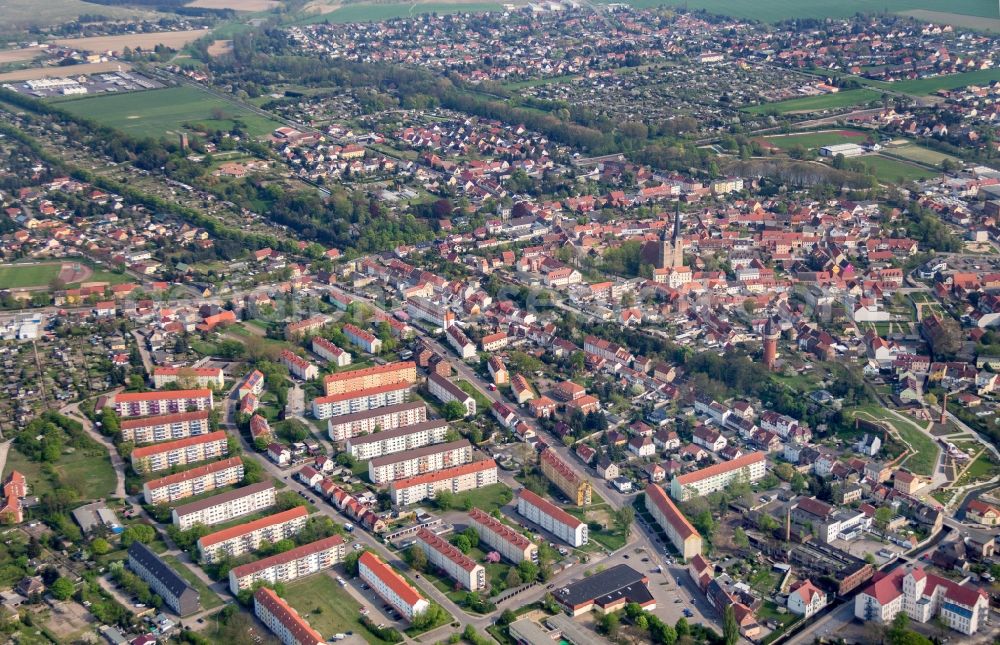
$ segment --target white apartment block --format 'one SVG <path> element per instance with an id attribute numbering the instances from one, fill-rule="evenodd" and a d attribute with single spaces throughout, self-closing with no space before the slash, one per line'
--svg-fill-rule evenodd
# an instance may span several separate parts
<path id="1" fill-rule="evenodd" d="M 589 536 L 587 524 L 570 515 L 557 506 L 526 489 L 521 489 L 518 495 L 518 510 L 519 514 L 546 530 L 573 547 L 579 547 L 589 542 Z"/>
<path id="2" fill-rule="evenodd" d="M 228 438 L 224 430 L 211 433 L 135 448 L 130 456 L 133 469 L 138 473 L 147 473 L 168 469 L 172 467 L 220 457 L 228 453 Z"/>
<path id="3" fill-rule="evenodd" d="M 143 496 L 147 504 L 169 503 L 185 498 L 197 495 L 240 482 L 243 478 L 244 472 L 243 464 L 240 457 L 230 458 L 146 482 L 143 486 Z"/>
<path id="4" fill-rule="evenodd" d="M 107 401 L 107 405 L 113 408 L 120 417 L 135 417 L 140 416 L 163 415 L 196 410 L 211 410 L 214 402 L 212 389 L 197 389 L 195 390 L 185 390 L 132 393 L 118 393 L 110 397 Z"/>
<path id="5" fill-rule="evenodd" d="M 455 315 L 447 306 L 436 304 L 420 296 L 415 296 L 407 299 L 407 312 L 410 317 L 416 320 L 422 320 L 442 329 L 446 329 L 454 324 L 455 320 Z"/>
<path id="6" fill-rule="evenodd" d="M 427 382 L 429 392 L 444 403 L 456 400 L 462 403 L 466 408 L 466 416 L 470 417 L 475 415 L 477 411 L 476 402 L 474 398 L 452 382 L 436 373 L 431 372 L 428 377 Z"/>
<path id="7" fill-rule="evenodd" d="M 365 551 L 359 558 L 359 574 L 362 580 L 370 586 L 373 591 L 387 603 L 394 607 L 399 613 L 409 621 L 426 611 L 430 605 L 426 599 L 378 556 L 369 551 Z"/>
<path id="8" fill-rule="evenodd" d="M 181 530 L 186 530 L 197 524 L 209 526 L 229 521 L 272 506 L 276 503 L 276 491 L 272 482 L 260 482 L 174 508 L 172 512 L 173 524 Z"/>
<path id="9" fill-rule="evenodd" d="M 378 408 L 404 403 L 412 386 L 405 382 L 381 386 L 349 393 L 329 395 L 315 398 L 312 404 L 313 416 L 318 419 L 326 419 L 338 416 L 372 410 Z"/>
<path id="10" fill-rule="evenodd" d="M 355 437 L 379 431 L 391 430 L 399 427 L 413 425 L 427 420 L 426 408 L 424 404 L 418 401 L 379 408 L 374 410 L 339 416 L 330 418 L 328 422 L 328 433 L 331 441 L 339 442 Z"/>
<path id="11" fill-rule="evenodd" d="M 534 563 L 538 562 L 538 547 L 526 537 L 479 508 L 474 508 L 469 513 L 470 525 L 475 529 L 480 540 L 495 550 L 505 559 L 516 564 L 526 560 Z"/>
<path id="12" fill-rule="evenodd" d="M 302 506 L 296 507 L 247 523 L 225 529 L 201 537 L 197 542 L 200 562 L 213 562 L 223 556 L 236 557 L 256 550 L 264 540 L 274 543 L 283 539 L 290 538 L 299 532 L 307 524 L 308 510 Z"/>
<path id="13" fill-rule="evenodd" d="M 352 360 L 351 354 L 325 338 L 319 337 L 315 337 L 312 341 L 312 351 L 329 362 L 339 367 L 344 367 L 351 364 Z"/>
<path id="14" fill-rule="evenodd" d="M 427 499 L 434 499 L 438 491 L 447 490 L 453 493 L 458 493 L 494 484 L 499 481 L 497 467 L 494 459 L 485 459 L 391 482 L 389 490 L 393 503 L 400 507 L 417 503 Z"/>
<path id="15" fill-rule="evenodd" d="M 343 537 L 332 536 L 293 549 L 289 551 L 233 568 L 229 573 L 229 584 L 231 592 L 236 595 L 243 589 L 251 588 L 258 580 L 270 583 L 286 583 L 327 569 L 344 560 L 346 553 Z"/>
<path id="16" fill-rule="evenodd" d="M 209 410 L 197 410 L 192 412 L 186 412 L 160 416 L 123 419 L 120 423 L 121 434 L 124 441 L 132 441 L 139 445 L 150 443 L 181 439 L 186 437 L 206 434 L 210 431 L 209 416 Z"/>
<path id="17" fill-rule="evenodd" d="M 724 489 L 738 479 L 742 479 L 749 483 L 756 482 L 764 477 L 766 469 L 766 452 L 754 452 L 730 461 L 716 464 L 682 475 L 675 476 L 671 483 L 671 497 L 679 501 L 685 501 L 695 496 L 702 496 Z"/>
<path id="18" fill-rule="evenodd" d="M 423 447 L 401 454 L 396 454 L 379 457 L 371 460 L 368 468 L 370 480 L 376 484 L 386 484 L 393 481 L 472 462 L 472 446 L 466 438 L 457 441 Z"/>
<path id="19" fill-rule="evenodd" d="M 487 584 L 485 568 L 464 554 L 460 550 L 429 530 L 421 527 L 416 534 L 416 543 L 424 552 L 429 563 L 441 569 L 464 588 L 469 591 L 479 591 L 485 589 Z"/>
<path id="20" fill-rule="evenodd" d="M 461 329 L 456 326 L 452 326 L 446 329 L 445 336 L 449 343 L 463 360 L 469 360 L 475 358 L 477 354 L 475 344 L 471 342 Z"/>
<path id="21" fill-rule="evenodd" d="M 285 645 L 322 645 L 326 642 L 321 634 L 315 630 L 290 606 L 272 590 L 267 587 L 261 587 L 254 594 L 254 612 L 258 619 Z"/>
<path id="22" fill-rule="evenodd" d="M 224 374 L 221 368 L 168 367 L 167 367 L 156 367 L 153 376 L 154 388 L 159 389 L 169 384 L 181 381 L 186 385 L 202 388 L 209 388 L 222 389 L 224 385 Z"/>
<path id="23" fill-rule="evenodd" d="M 361 348 L 366 352 L 372 354 L 377 354 L 381 352 L 382 348 L 382 341 L 374 335 L 353 325 L 348 323 L 343 326 L 342 331 L 351 343 Z"/>
<path id="24" fill-rule="evenodd" d="M 416 424 L 383 431 L 376 433 L 348 439 L 345 445 L 345 449 L 354 459 L 365 460 L 415 449 L 445 441 L 449 428 L 447 421 L 441 420 L 431 420 Z"/>
<path id="25" fill-rule="evenodd" d="M 316 365 L 288 350 L 282 350 L 279 357 L 280 362 L 287 367 L 292 375 L 303 380 L 310 380 L 316 378 L 319 373 Z"/>

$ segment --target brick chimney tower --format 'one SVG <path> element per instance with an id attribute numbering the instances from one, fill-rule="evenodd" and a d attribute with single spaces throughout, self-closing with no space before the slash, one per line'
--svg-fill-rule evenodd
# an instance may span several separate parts
<path id="1" fill-rule="evenodd" d="M 780 335 L 780 331 L 770 318 L 769 318 L 764 328 L 763 335 L 763 361 L 769 370 L 774 370 L 776 362 L 777 348 L 778 339 Z"/>

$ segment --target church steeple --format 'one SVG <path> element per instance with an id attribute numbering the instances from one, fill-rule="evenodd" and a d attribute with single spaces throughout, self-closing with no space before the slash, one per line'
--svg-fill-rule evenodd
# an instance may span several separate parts
<path id="1" fill-rule="evenodd" d="M 680 203 L 678 199 L 676 204 L 674 225 L 671 243 L 672 243 L 673 255 L 671 263 L 671 268 L 678 268 L 683 266 L 683 242 L 681 238 L 681 216 Z"/>

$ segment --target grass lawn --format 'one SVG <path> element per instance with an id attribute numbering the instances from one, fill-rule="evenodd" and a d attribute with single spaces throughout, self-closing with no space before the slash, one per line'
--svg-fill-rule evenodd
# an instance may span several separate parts
<path id="1" fill-rule="evenodd" d="M 972 463 L 959 479 L 957 485 L 963 485 L 982 480 L 986 480 L 996 475 L 1000 468 L 997 464 L 993 462 L 988 451 L 984 450 Z"/>
<path id="2" fill-rule="evenodd" d="M 817 149 L 824 146 L 851 143 L 863 144 L 866 138 L 865 133 L 855 130 L 831 130 L 833 131 L 813 132 L 765 137 L 761 139 L 762 143 L 786 151 L 798 146 L 808 149 Z"/>
<path id="3" fill-rule="evenodd" d="M 279 123 L 263 117 L 240 106 L 215 97 L 196 88 L 184 86 L 115 95 L 98 96 L 59 102 L 58 107 L 76 116 L 87 118 L 136 136 L 158 138 L 172 132 L 199 129 L 191 126 L 203 125 L 209 129 L 230 130 L 236 120 L 242 121 L 253 136 L 261 136 L 272 131 Z"/>
<path id="4" fill-rule="evenodd" d="M 885 149 L 882 153 L 901 157 L 913 161 L 936 166 L 947 160 L 960 163 L 959 159 L 941 152 L 915 144 L 910 144 L 897 147 L 890 147 Z"/>
<path id="5" fill-rule="evenodd" d="M 224 604 L 222 599 L 213 591 L 186 565 L 178 560 L 175 556 L 167 555 L 161 555 L 161 558 L 167 563 L 173 567 L 175 571 L 191 585 L 200 595 L 201 606 L 205 610 L 213 609 Z"/>
<path id="6" fill-rule="evenodd" d="M 890 415 L 880 408 L 874 405 L 870 405 L 856 410 L 856 413 L 861 413 L 863 417 L 891 425 L 899 435 L 915 452 L 907 457 L 902 465 L 915 474 L 926 476 L 931 476 L 937 459 L 938 449 L 933 440 L 922 432 L 913 424 Z"/>
<path id="7" fill-rule="evenodd" d="M 883 88 L 917 96 L 929 95 L 939 90 L 949 90 L 971 85 L 984 85 L 1000 79 L 1000 68 L 990 69 L 911 80 L 906 80 L 886 83 L 882 82 L 866 82 L 873 87 Z M 992 17 L 996 17 L 995 12 Z"/>
<path id="8" fill-rule="evenodd" d="M 46 286 L 60 274 L 61 263 L 43 263 L 45 264 L 4 265 L 0 266 L 0 289 L 22 288 L 27 287 Z"/>
<path id="9" fill-rule="evenodd" d="M 360 623 L 359 604 L 333 579 L 324 573 L 320 573 L 299 581 L 286 585 L 285 600 L 305 619 L 326 638 L 330 638 L 333 634 L 352 631 L 373 645 L 388 645 L 388 642 L 375 637 Z"/>
<path id="10" fill-rule="evenodd" d="M 841 0 L 837 3 L 825 0 L 626 0 L 626 4 L 638 8 L 647 8 L 661 6 L 680 6 L 692 10 L 704 10 L 713 13 L 766 22 L 776 22 L 797 18 L 847 18 L 859 13 L 884 12 L 888 13 L 925 9 L 951 12 L 973 16 L 996 18 L 996 7 L 980 0 L 954 0 L 947 4 L 947 9 L 943 9 L 940 0 L 884 0 L 874 4 L 869 0 Z M 603 0 L 605 4 L 612 0 Z"/>
<path id="11" fill-rule="evenodd" d="M 831 94 L 803 97 L 748 107 L 744 111 L 752 114 L 763 115 L 775 113 L 780 114 L 786 114 L 796 112 L 809 112 L 845 108 L 868 104 L 872 101 L 880 100 L 882 93 L 869 89 L 854 89 Z"/>
<path id="12" fill-rule="evenodd" d="M 92 500 L 114 496 L 117 480 L 108 455 L 103 449 L 90 451 L 78 449 L 69 454 L 64 453 L 52 467 L 49 475 L 43 464 L 29 460 L 15 448 L 10 447 L 4 473 L 8 474 L 14 468 L 24 474 L 31 484 L 32 495 L 41 497 L 59 487 L 69 488 L 77 492 L 80 500 Z"/>
<path id="13" fill-rule="evenodd" d="M 891 181 L 899 183 L 931 178 L 941 173 L 904 162 L 879 155 L 854 158 L 863 163 L 882 181 Z"/>
<path id="14" fill-rule="evenodd" d="M 500 508 L 504 503 L 504 499 L 508 500 L 512 499 L 512 493 L 507 485 L 499 481 L 498 483 L 453 495 L 454 503 L 455 508 L 465 508 L 465 500 L 469 500 L 471 507 L 477 508 L 489 513 L 496 509 Z"/>
<path id="15" fill-rule="evenodd" d="M 463 378 L 455 382 L 461 389 L 475 399 L 477 408 L 477 413 L 484 413 L 491 408 L 491 401 L 471 383 Z"/>

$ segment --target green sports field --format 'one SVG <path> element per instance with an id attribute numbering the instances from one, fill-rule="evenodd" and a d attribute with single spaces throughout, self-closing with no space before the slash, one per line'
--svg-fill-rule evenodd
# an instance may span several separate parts
<path id="1" fill-rule="evenodd" d="M 196 88 L 186 86 L 123 94 L 99 96 L 59 102 L 58 107 L 78 116 L 90 119 L 139 137 L 161 137 L 200 124 L 212 129 L 231 129 L 235 119 L 242 121 L 253 136 L 261 136 L 270 132 L 280 124 L 236 105 L 215 97 Z"/>
<path id="2" fill-rule="evenodd" d="M 811 112 L 832 109 L 837 109 L 865 105 L 872 101 L 880 100 L 881 93 L 871 89 L 854 89 L 831 94 L 798 98 L 748 107 L 745 111 L 754 114 L 768 114 L 772 113 L 783 114 L 798 112 Z"/>
<path id="3" fill-rule="evenodd" d="M 876 155 L 860 157 L 852 159 L 864 163 L 876 176 L 881 182 L 895 182 L 899 183 L 930 178 L 938 175 L 939 173 L 898 160 Z"/>
<path id="4" fill-rule="evenodd" d="M 61 266 L 58 262 L 51 264 L 15 265 L 6 265 L 0 266 L 0 289 L 7 289 L 33 287 L 44 287 L 48 285 L 59 275 Z"/>
<path id="5" fill-rule="evenodd" d="M 1000 80 L 1000 67 L 957 74 L 939 76 L 921 79 L 898 81 L 889 83 L 861 80 L 874 88 L 885 89 L 917 96 L 924 96 L 932 94 L 939 90 L 957 89 L 968 85 L 983 85 Z"/>
<path id="6" fill-rule="evenodd" d="M 701 9 L 711 12 L 740 18 L 774 22 L 796 18 L 846 18 L 858 13 L 888 12 L 892 13 L 919 10 L 935 10 L 964 15 L 994 18 L 998 15 L 996 2 L 992 0 L 951 0 L 944 8 L 940 0 L 840 0 L 836 2 L 829 0 L 623 0 L 627 4 L 639 8 L 662 6 L 678 6 L 690 9 Z M 613 0 L 601 0 L 610 4 Z"/>
<path id="7" fill-rule="evenodd" d="M 861 144 L 865 142 L 866 134 L 856 130 L 831 130 L 833 131 L 813 132 L 767 137 L 759 139 L 763 144 L 785 150 L 789 150 L 797 146 L 801 146 L 807 149 L 817 149 L 824 146 L 851 143 Z"/>

